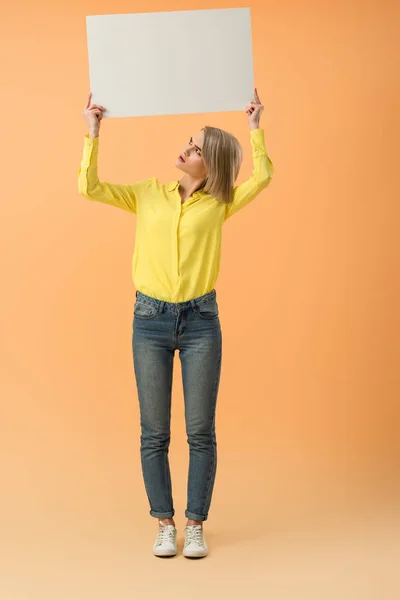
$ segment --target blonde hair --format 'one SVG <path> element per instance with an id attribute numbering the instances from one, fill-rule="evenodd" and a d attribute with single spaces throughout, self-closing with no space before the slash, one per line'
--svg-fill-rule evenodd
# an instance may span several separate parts
<path id="1" fill-rule="evenodd" d="M 234 185 L 239 172 L 243 157 L 243 153 L 242 148 L 238 140 L 230 133 L 221 129 L 210 126 L 206 126 L 201 129 L 204 131 L 204 140 L 202 150 L 203 159 L 208 172 L 207 178 L 202 187 L 203 190 L 211 195 L 221 202 L 227 204 L 231 202 Z"/>

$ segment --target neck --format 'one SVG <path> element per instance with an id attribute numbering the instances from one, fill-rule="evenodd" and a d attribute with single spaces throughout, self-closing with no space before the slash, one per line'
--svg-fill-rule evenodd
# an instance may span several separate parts
<path id="1" fill-rule="evenodd" d="M 199 179 L 193 178 L 186 173 L 182 178 L 179 183 L 179 190 L 182 196 L 186 197 L 190 196 L 203 186 L 205 178 Z"/>

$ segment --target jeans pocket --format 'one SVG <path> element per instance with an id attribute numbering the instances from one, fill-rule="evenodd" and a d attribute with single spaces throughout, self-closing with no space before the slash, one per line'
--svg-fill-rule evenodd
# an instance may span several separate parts
<path id="1" fill-rule="evenodd" d="M 157 315 L 158 309 L 156 305 L 144 303 L 140 301 L 136 301 L 134 308 L 134 317 L 141 319 L 151 319 Z"/>
<path id="2" fill-rule="evenodd" d="M 218 305 L 216 299 L 215 299 L 202 303 L 197 304 L 197 311 L 199 316 L 204 319 L 215 319 L 219 316 Z"/>

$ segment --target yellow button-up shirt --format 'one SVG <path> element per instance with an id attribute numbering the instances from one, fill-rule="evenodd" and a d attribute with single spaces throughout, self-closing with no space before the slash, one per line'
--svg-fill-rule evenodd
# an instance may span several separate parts
<path id="1" fill-rule="evenodd" d="M 82 160 L 78 173 L 78 192 L 88 199 L 105 203 L 136 214 L 136 236 L 132 264 L 132 276 L 136 289 L 152 297 L 169 302 L 183 302 L 206 294 L 214 288 L 219 273 L 223 223 L 255 198 L 270 182 L 274 169 L 266 150 L 263 129 L 251 129 L 250 136 L 252 148 L 253 170 L 251 177 L 233 188 L 232 201 L 228 204 L 223 203 L 202 190 L 196 192 L 182 203 L 178 189 L 179 180 L 163 184 L 155 177 L 129 184 L 111 184 L 98 179 L 98 155 L 99 137 L 91 139 L 85 134 Z"/>

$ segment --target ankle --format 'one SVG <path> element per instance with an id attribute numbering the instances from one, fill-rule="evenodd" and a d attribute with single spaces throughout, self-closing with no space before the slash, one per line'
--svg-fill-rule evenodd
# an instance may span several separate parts
<path id="1" fill-rule="evenodd" d="M 186 526 L 201 525 L 203 528 L 203 521 L 199 520 L 196 520 L 188 519 L 186 525 Z"/>
<path id="2" fill-rule="evenodd" d="M 159 527 L 166 525 L 173 525 L 175 528 L 175 523 L 173 519 L 169 518 L 166 518 L 162 519 L 158 519 L 158 523 Z"/>

